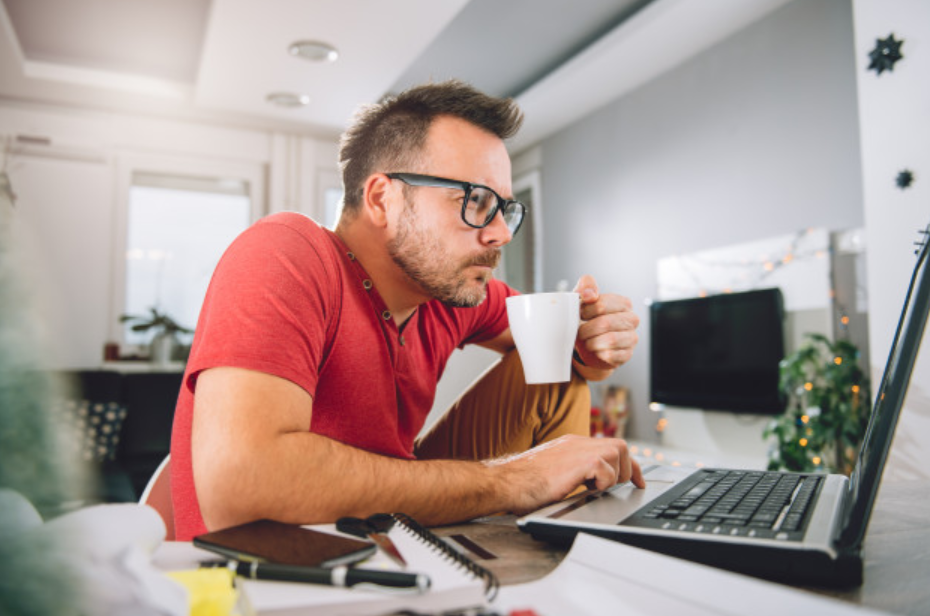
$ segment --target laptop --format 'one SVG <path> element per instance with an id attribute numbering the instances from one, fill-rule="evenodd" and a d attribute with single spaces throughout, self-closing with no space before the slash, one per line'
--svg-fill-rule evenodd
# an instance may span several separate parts
<path id="1" fill-rule="evenodd" d="M 517 519 L 518 527 L 538 539 L 556 543 L 569 543 L 578 532 L 590 533 L 651 550 L 763 578 L 792 583 L 839 587 L 860 586 L 863 574 L 862 547 L 868 523 L 930 310 L 930 276 L 927 266 L 928 244 L 922 243 L 889 356 L 852 475 L 725 469 L 690 469 L 656 465 L 643 469 L 647 487 L 639 490 L 627 482 L 602 491 L 589 491 Z"/>

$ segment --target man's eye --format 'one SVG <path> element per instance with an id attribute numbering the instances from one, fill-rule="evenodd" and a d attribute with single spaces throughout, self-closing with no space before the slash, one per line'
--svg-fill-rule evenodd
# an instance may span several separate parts
<path id="1" fill-rule="evenodd" d="M 469 201 L 470 201 L 469 207 L 481 212 L 485 212 L 491 208 L 494 202 L 493 194 L 486 190 L 478 189 L 472 191 Z"/>
<path id="2" fill-rule="evenodd" d="M 467 201 L 465 204 L 466 208 L 470 211 L 475 211 L 481 208 L 481 201 L 480 196 L 473 192 L 468 195 Z"/>

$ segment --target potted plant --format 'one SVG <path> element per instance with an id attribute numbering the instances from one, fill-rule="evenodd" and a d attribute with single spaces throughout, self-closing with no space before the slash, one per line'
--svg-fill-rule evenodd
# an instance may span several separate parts
<path id="1" fill-rule="evenodd" d="M 131 323 L 131 330 L 137 332 L 146 332 L 150 330 L 154 330 L 154 335 L 150 343 L 151 361 L 156 364 L 168 364 L 173 357 L 175 348 L 179 345 L 178 334 L 189 334 L 194 333 L 192 329 L 182 326 L 166 314 L 154 307 L 150 309 L 151 314 L 143 316 L 137 315 L 123 315 L 119 318 L 121 323 Z"/>
<path id="2" fill-rule="evenodd" d="M 768 468 L 802 472 L 821 471 L 849 474 L 855 463 L 871 410 L 871 397 L 868 379 L 859 365 L 859 351 L 854 344 L 846 340 L 832 341 L 820 334 L 808 334 L 806 342 L 795 352 L 781 361 L 779 366 L 780 387 L 787 401 L 785 412 L 770 422 L 762 434 L 764 438 L 774 437 L 775 443 L 770 451 Z"/>

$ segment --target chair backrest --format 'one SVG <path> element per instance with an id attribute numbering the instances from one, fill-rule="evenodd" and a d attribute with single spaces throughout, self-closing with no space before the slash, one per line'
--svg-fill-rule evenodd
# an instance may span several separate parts
<path id="1" fill-rule="evenodd" d="M 161 515 L 167 529 L 166 540 L 173 541 L 175 537 L 172 496 L 170 486 L 170 454 L 163 459 L 146 486 L 140 499 L 140 503 L 149 505 Z"/>

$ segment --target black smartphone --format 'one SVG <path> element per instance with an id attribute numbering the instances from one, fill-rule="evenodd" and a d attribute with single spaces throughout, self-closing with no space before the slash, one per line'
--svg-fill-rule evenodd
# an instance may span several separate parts
<path id="1" fill-rule="evenodd" d="M 242 561 L 259 561 L 282 564 L 313 567 L 329 567 L 354 563 L 366 558 L 375 552 L 376 547 L 373 543 L 270 520 L 261 520 L 203 534 L 194 537 L 193 544 L 198 547 L 221 555 L 230 559 Z"/>

